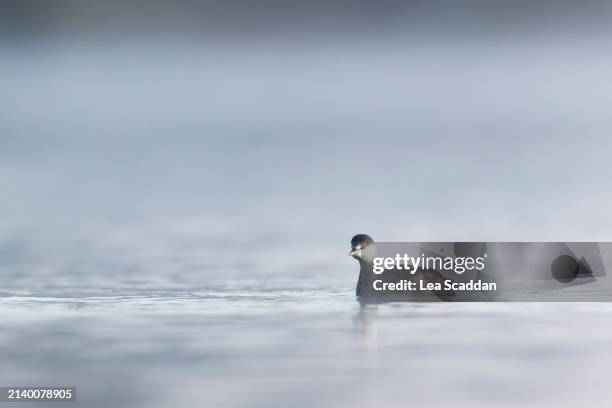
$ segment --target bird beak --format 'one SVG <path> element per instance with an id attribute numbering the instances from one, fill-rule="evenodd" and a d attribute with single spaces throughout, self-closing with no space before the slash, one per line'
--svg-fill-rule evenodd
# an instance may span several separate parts
<path id="1" fill-rule="evenodd" d="M 350 256 L 357 257 L 361 257 L 361 249 L 356 249 L 351 251 L 347 254 Z"/>

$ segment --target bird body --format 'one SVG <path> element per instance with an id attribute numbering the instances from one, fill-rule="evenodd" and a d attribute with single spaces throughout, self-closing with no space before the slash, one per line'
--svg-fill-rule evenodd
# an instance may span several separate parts
<path id="1" fill-rule="evenodd" d="M 361 303 L 393 302 L 398 301 L 467 301 L 483 300 L 487 298 L 482 294 L 475 291 L 458 293 L 452 287 L 453 280 L 441 274 L 438 270 L 419 267 L 409 271 L 405 269 L 390 268 L 374 272 L 374 260 L 382 251 L 368 234 L 357 234 L 351 241 L 351 250 L 348 254 L 358 260 L 360 265 L 360 270 L 356 288 L 356 296 Z"/>

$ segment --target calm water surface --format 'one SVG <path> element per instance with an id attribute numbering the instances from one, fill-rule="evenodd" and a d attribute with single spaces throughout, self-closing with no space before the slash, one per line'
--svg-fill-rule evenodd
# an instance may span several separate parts
<path id="1" fill-rule="evenodd" d="M 605 407 L 609 401 L 609 367 L 612 362 L 612 331 L 609 327 L 612 309 L 609 304 L 391 304 L 361 308 L 349 293 L 290 291 L 275 294 L 211 292 L 207 293 L 83 297 L 5 296 L 0 301 L 2 367 L 0 381 L 2 385 L 72 385 L 78 387 L 78 406 L 231 406 L 405 406 L 412 403 L 431 407 L 446 403 L 458 406 L 575 406 L 585 404 Z"/>

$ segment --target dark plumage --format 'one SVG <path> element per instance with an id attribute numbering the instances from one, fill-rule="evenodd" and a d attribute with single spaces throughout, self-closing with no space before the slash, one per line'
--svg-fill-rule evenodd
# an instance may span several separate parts
<path id="1" fill-rule="evenodd" d="M 444 300 L 448 300 L 454 296 L 454 292 L 446 290 L 438 291 L 400 291 L 391 293 L 376 291 L 373 287 L 373 283 L 375 279 L 381 279 L 385 282 L 397 282 L 408 279 L 415 282 L 422 281 L 426 283 L 443 283 L 445 278 L 436 270 L 428 270 L 420 269 L 412 275 L 406 273 L 406 271 L 391 270 L 387 270 L 381 274 L 377 275 L 373 273 L 373 259 L 376 253 L 375 242 L 368 234 L 357 234 L 351 240 L 351 250 L 348 254 L 358 260 L 360 265 L 360 271 L 356 289 L 356 295 L 361 302 L 384 301 Z"/>
<path id="2" fill-rule="evenodd" d="M 356 234 L 351 240 L 351 249 L 353 250 L 365 247 L 370 244 L 374 242 L 372 238 L 369 235 L 365 234 Z"/>

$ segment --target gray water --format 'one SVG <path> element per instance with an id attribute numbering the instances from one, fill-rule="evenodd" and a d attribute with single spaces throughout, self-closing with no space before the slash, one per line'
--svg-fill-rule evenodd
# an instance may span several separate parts
<path id="1" fill-rule="evenodd" d="M 76 385 L 78 406 L 237 406 L 491 406 L 605 406 L 611 402 L 607 375 L 612 358 L 611 306 L 606 303 L 538 304 L 390 304 L 361 309 L 353 296 L 359 266 L 346 255 L 351 235 L 364 232 L 382 241 L 610 241 L 610 121 L 609 41 L 601 37 L 485 44 L 375 42 L 343 47 L 337 44 L 191 46 L 62 43 L 39 48 L 9 47 L 0 57 L 0 87 L 8 97 L 0 99 L 0 385 Z"/>
<path id="2" fill-rule="evenodd" d="M 0 379 L 6 385 L 76 385 L 78 406 L 355 406 L 453 405 L 458 406 L 574 406 L 583 405 L 606 406 L 610 400 L 608 385 L 612 334 L 607 326 L 612 310 L 608 304 L 394 304 L 360 309 L 349 294 L 343 293 L 287 291 L 281 293 L 209 294 L 142 296 L 112 296 L 83 298 L 12 297 L 1 299 L 3 328 L 0 343 L 3 370 Z"/>

